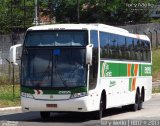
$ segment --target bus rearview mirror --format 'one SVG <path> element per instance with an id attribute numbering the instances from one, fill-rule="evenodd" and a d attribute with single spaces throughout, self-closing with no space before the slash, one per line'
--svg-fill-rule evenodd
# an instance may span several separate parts
<path id="1" fill-rule="evenodd" d="M 16 61 L 20 60 L 21 55 L 22 51 L 22 44 L 16 44 L 18 45 L 14 45 L 10 47 L 9 58 L 10 62 L 14 64 L 14 65 L 18 65 L 18 62 Z"/>
<path id="2" fill-rule="evenodd" d="M 86 46 L 86 64 L 90 64 L 91 66 L 92 62 L 92 52 L 93 44 L 90 44 Z"/>

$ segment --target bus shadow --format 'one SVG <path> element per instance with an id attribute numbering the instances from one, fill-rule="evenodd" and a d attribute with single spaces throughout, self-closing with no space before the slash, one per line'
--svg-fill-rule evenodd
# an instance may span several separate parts
<path id="1" fill-rule="evenodd" d="M 26 113 L 19 113 L 7 115 L 4 115 L 0 116 L 0 120 L 11 121 L 29 122 L 55 122 L 59 123 L 57 122 L 70 123 L 68 122 L 75 123 L 82 123 L 87 121 L 96 120 L 94 116 L 95 113 L 91 112 L 87 113 L 52 113 L 50 118 L 46 119 L 47 120 L 42 120 L 40 117 L 40 116 L 39 112 L 28 112 Z M 111 109 L 107 109 L 104 114 L 104 118 L 107 117 L 109 117 L 115 115 L 125 113 L 130 111 L 124 110 L 121 108 L 113 108 Z"/>

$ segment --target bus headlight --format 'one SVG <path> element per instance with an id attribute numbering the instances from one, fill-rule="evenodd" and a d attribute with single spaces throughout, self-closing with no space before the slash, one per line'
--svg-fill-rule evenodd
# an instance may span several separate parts
<path id="1" fill-rule="evenodd" d="M 30 98 L 34 99 L 33 95 L 29 93 L 25 93 L 23 92 L 22 91 L 21 96 L 26 98 Z"/>
<path id="2" fill-rule="evenodd" d="M 88 95 L 88 93 L 86 92 L 82 92 L 80 93 L 76 93 L 72 94 L 70 98 L 73 99 L 74 98 L 78 98 L 83 97 Z"/>

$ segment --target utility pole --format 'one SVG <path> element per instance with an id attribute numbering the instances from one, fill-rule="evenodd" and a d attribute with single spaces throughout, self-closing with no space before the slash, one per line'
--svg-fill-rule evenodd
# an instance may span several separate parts
<path id="1" fill-rule="evenodd" d="M 26 25 L 25 27 L 26 23 L 25 25 L 26 15 L 26 7 L 25 3 L 26 5 L 26 0 L 24 0 L 24 6 L 23 4 L 24 8 L 24 22 L 23 26 L 24 24 L 24 29 L 26 29 Z"/>
<path id="2" fill-rule="evenodd" d="M 154 29 L 154 30 L 156 34 L 156 48 L 158 48 L 158 31 Z"/>
<path id="3" fill-rule="evenodd" d="M 39 25 L 38 18 L 38 0 L 35 0 L 35 24 L 36 26 Z"/>
<path id="4" fill-rule="evenodd" d="M 11 41 L 12 45 L 14 45 L 13 36 L 13 4 L 15 3 L 12 3 L 16 1 L 11 0 Z M 15 84 L 14 71 L 14 64 L 12 64 L 12 86 L 13 100 L 15 97 Z"/>
<path id="5" fill-rule="evenodd" d="M 79 0 L 77 0 L 77 23 L 80 23 L 80 19 L 79 6 Z"/>

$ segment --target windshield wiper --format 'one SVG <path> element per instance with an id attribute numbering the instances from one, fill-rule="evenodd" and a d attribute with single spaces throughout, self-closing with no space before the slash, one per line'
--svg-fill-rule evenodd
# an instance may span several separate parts
<path id="1" fill-rule="evenodd" d="M 66 80 L 64 80 L 63 76 L 59 73 L 57 72 L 56 67 L 55 65 L 55 74 L 59 76 L 60 79 L 65 87 L 69 87 L 68 86 L 66 82 Z"/>

